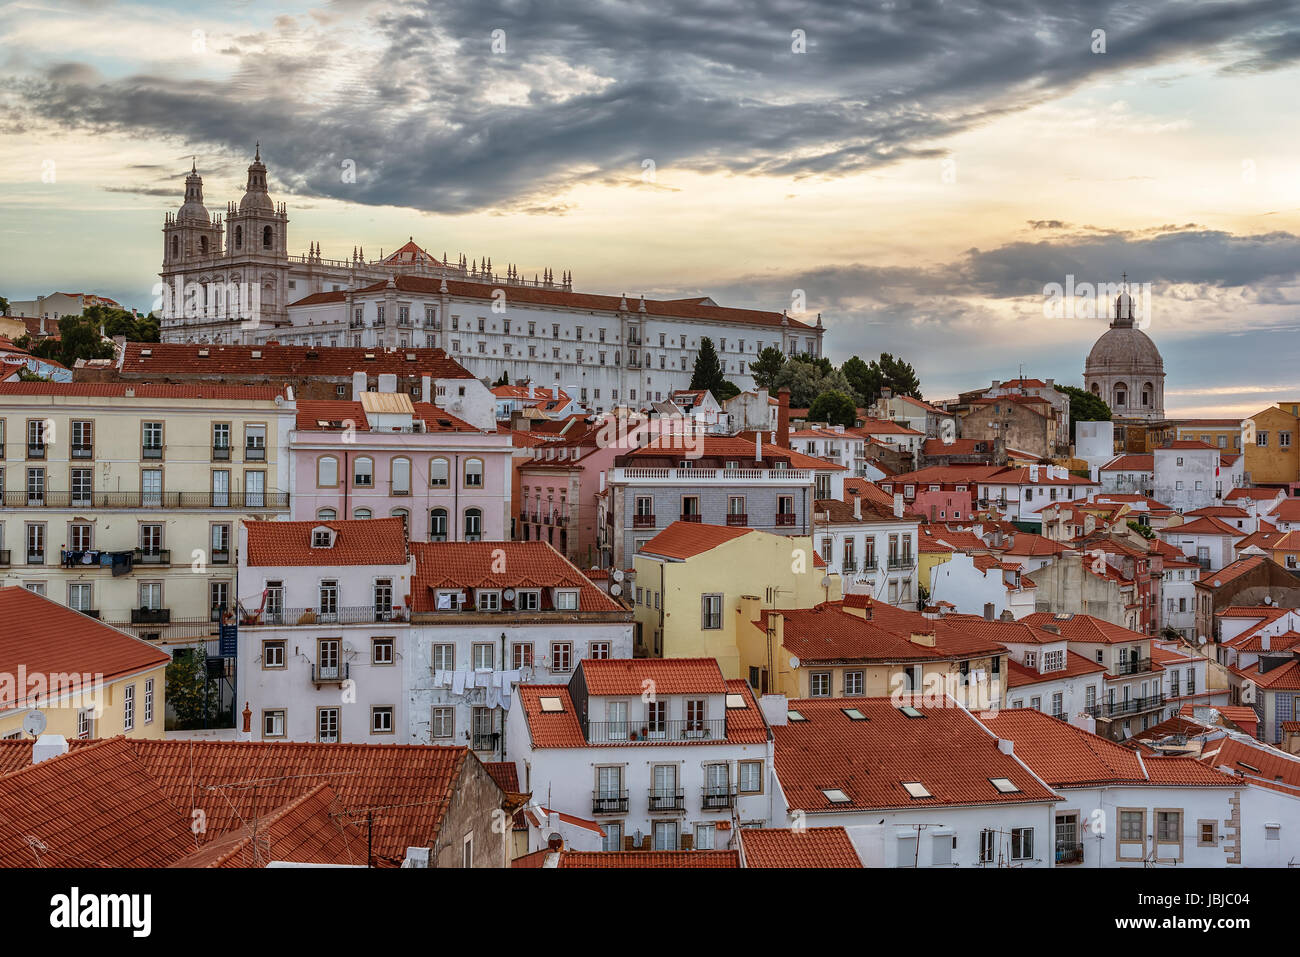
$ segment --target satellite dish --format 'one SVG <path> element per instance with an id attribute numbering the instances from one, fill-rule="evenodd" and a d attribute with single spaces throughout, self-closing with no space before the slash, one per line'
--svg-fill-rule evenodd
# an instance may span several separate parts
<path id="1" fill-rule="evenodd" d="M 829 587 L 831 583 L 831 579 L 829 575 L 823 577 L 821 584 L 822 587 Z"/>
<path id="2" fill-rule="evenodd" d="M 516 591 L 512 588 L 508 588 L 503 591 L 503 597 L 508 601 L 513 601 L 516 596 Z"/>
<path id="3" fill-rule="evenodd" d="M 1198 645 L 1202 645 L 1206 644 L 1207 640 L 1207 636 L 1201 634 L 1198 638 Z"/>
<path id="4" fill-rule="evenodd" d="M 1273 605 L 1273 598 L 1270 596 L 1266 596 L 1262 599 L 1265 605 Z"/>
<path id="5" fill-rule="evenodd" d="M 621 594 L 622 590 L 622 585 L 615 583 L 610 586 L 609 590 L 610 594 L 616 596 Z"/>
<path id="6" fill-rule="evenodd" d="M 621 582 L 626 578 L 626 573 L 621 569 L 616 569 L 612 574 L 613 579 L 617 582 Z"/>
<path id="7" fill-rule="evenodd" d="M 800 666 L 800 662 L 798 657 L 792 656 L 790 659 L 790 667 L 797 670 Z"/>
<path id="8" fill-rule="evenodd" d="M 47 719 L 45 714 L 38 710 L 32 710 L 25 717 L 22 725 L 24 732 L 35 737 L 41 735 L 44 731 L 47 725 Z"/>

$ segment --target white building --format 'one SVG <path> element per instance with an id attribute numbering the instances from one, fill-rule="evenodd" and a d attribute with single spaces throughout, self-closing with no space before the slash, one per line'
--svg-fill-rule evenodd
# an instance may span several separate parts
<path id="1" fill-rule="evenodd" d="M 1236 541 L 1242 537 L 1241 532 L 1220 519 L 1206 516 L 1160 530 L 1159 534 L 1162 539 L 1177 548 L 1190 561 L 1196 562 L 1202 570 L 1217 571 L 1235 560 L 1234 549 Z"/>
<path id="2" fill-rule="evenodd" d="M 1034 625 L 1021 621 L 1015 622 L 975 620 L 961 623 L 945 615 L 953 626 L 962 625 L 1005 646 L 1009 652 L 1006 701 L 1012 709 L 1028 708 L 1091 729 L 1093 725 L 1089 713 L 1100 701 L 1106 667 L 1069 649 L 1067 640 L 1053 624 Z"/>
<path id="3" fill-rule="evenodd" d="M 1154 454 L 1126 453 L 1111 458 L 1099 468 L 1098 474 L 1101 490 L 1105 492 L 1144 495 L 1151 495 L 1154 487 Z"/>
<path id="4" fill-rule="evenodd" d="M 583 660 L 565 684 L 521 684 L 519 706 L 508 712 L 506 758 L 516 764 L 520 786 L 552 810 L 597 822 L 601 833 L 589 832 L 600 845 L 576 850 L 652 848 L 658 850 L 730 848 L 738 827 L 766 824 L 772 817 L 774 802 L 771 733 L 763 713 L 744 680 L 725 680 L 714 659 Z M 546 845 L 546 829 L 530 830 L 530 852 Z"/>
<path id="5" fill-rule="evenodd" d="M 515 704 L 514 689 L 519 682 L 551 684 L 568 680 L 581 660 L 632 657 L 634 624 L 631 611 L 598 587 L 547 543 L 543 542 L 413 543 L 412 617 L 403 663 L 408 711 L 408 740 L 418 743 L 469 745 L 484 761 L 509 759 L 503 751 L 506 716 Z"/>
<path id="6" fill-rule="evenodd" d="M 1003 561 L 988 555 L 971 555 L 955 551 L 949 560 L 933 566 L 928 587 L 931 602 L 949 602 L 959 613 L 978 614 L 991 607 L 993 616 L 998 617 L 1008 611 L 1015 620 L 1035 612 L 1036 585 L 1023 571 L 1021 564 L 1014 561 Z"/>
<path id="7" fill-rule="evenodd" d="M 1010 747 L 949 697 L 923 703 L 917 698 L 911 706 L 906 698 L 840 698 L 791 700 L 786 713 L 772 720 L 780 805 L 772 826 L 787 826 L 797 820 L 808 826 L 868 827 L 855 835 L 855 843 L 866 867 L 1053 867 L 1053 807 L 1060 797 L 1014 754 Z"/>
<path id="8" fill-rule="evenodd" d="M 920 585 L 927 584 L 918 580 L 918 538 L 920 518 L 903 514 L 902 494 L 895 494 L 892 509 L 859 495 L 852 504 L 836 499 L 818 499 L 814 504 L 813 540 L 830 574 L 837 573 L 841 576 L 845 593 L 870 595 L 873 599 L 899 607 L 915 609 Z"/>
<path id="9" fill-rule="evenodd" d="M 1187 512 L 1217 504 L 1222 501 L 1224 495 L 1233 489 L 1231 474 L 1222 474 L 1219 449 L 1198 440 L 1177 440 L 1164 447 L 1156 448 L 1153 453 L 1153 497 L 1181 512 Z"/>
<path id="10" fill-rule="evenodd" d="M 325 522 L 245 521 L 240 525 L 237 695 L 253 711 L 253 739 L 361 743 L 404 743 L 403 660 L 407 657 L 405 596 L 409 593 L 409 556 L 400 518 Z"/>

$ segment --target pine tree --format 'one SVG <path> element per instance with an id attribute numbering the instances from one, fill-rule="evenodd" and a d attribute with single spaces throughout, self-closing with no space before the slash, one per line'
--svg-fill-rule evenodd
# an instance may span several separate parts
<path id="1" fill-rule="evenodd" d="M 722 386 L 725 380 L 723 370 L 712 339 L 704 336 L 701 340 L 699 350 L 694 365 L 690 389 L 695 390 L 707 390 L 715 394 Z"/>

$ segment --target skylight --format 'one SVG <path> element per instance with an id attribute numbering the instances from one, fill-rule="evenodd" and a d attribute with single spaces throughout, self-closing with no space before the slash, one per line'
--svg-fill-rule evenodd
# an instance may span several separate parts
<path id="1" fill-rule="evenodd" d="M 1021 791 L 1015 784 L 1005 777 L 989 779 L 992 784 L 999 793 L 1013 793 Z"/>
<path id="2" fill-rule="evenodd" d="M 542 713 L 562 713 L 564 710 L 562 700 L 557 697 L 539 697 L 539 703 Z"/>
<path id="3" fill-rule="evenodd" d="M 840 710 L 851 720 L 856 721 L 863 721 L 868 720 L 867 716 L 858 709 L 854 708 L 848 708 Z"/>
<path id="4" fill-rule="evenodd" d="M 743 709 L 747 708 L 747 703 L 743 694 L 726 694 L 726 709 Z"/>
<path id="5" fill-rule="evenodd" d="M 910 718 L 919 718 L 923 717 L 922 713 L 915 707 L 909 705 L 900 707 L 899 710 L 906 716 Z"/>
<path id="6" fill-rule="evenodd" d="M 920 782 L 900 782 L 911 798 L 928 798 L 933 797 L 932 793 Z"/>
<path id="7" fill-rule="evenodd" d="M 807 721 L 806 717 L 801 712 L 794 710 L 788 710 L 787 715 L 788 720 L 792 722 L 803 722 Z"/>
<path id="8" fill-rule="evenodd" d="M 840 789 L 834 788 L 822 789 L 824 796 L 832 803 L 840 804 L 841 803 L 851 803 L 851 800 L 846 793 Z"/>

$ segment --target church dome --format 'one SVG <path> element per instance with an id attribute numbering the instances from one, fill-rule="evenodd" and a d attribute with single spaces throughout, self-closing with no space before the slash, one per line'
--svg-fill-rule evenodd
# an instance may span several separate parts
<path id="1" fill-rule="evenodd" d="M 1085 374 L 1148 373 L 1163 373 L 1163 360 L 1154 342 L 1142 330 L 1129 326 L 1117 326 L 1109 329 L 1096 341 L 1086 360 Z"/>
<path id="2" fill-rule="evenodd" d="M 274 205 L 269 195 L 266 176 L 267 170 L 260 158 L 260 142 L 257 147 L 254 161 L 248 168 L 248 178 L 245 193 L 238 204 L 240 213 L 255 212 L 274 213 Z"/>
<path id="3" fill-rule="evenodd" d="M 179 220 L 197 221 L 203 224 L 210 224 L 210 217 L 203 200 L 202 178 L 197 172 L 196 168 L 192 163 L 192 171 L 186 178 L 186 188 L 185 201 L 176 215 Z"/>

